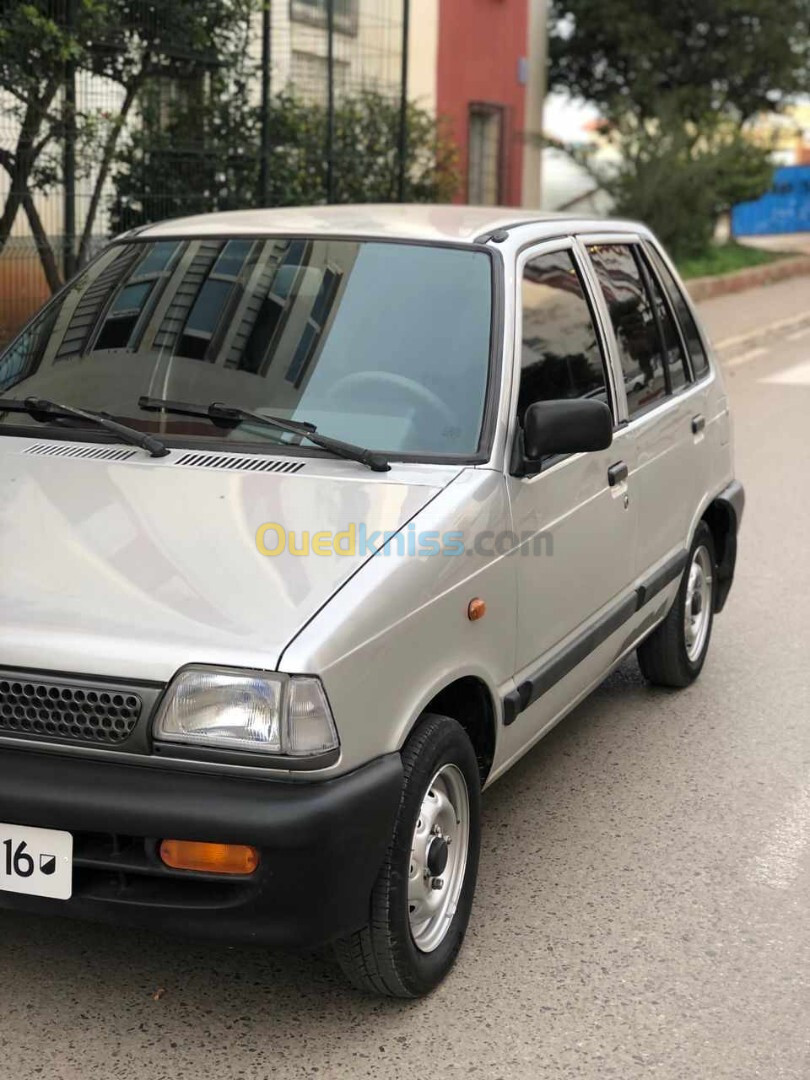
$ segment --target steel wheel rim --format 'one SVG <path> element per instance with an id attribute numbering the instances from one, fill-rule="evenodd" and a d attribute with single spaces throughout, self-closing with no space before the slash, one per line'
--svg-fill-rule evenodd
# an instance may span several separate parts
<path id="1" fill-rule="evenodd" d="M 684 637 L 687 656 L 693 663 L 699 658 L 705 646 L 711 619 L 713 568 L 710 554 L 707 548 L 701 544 L 695 551 L 689 568 L 684 609 Z"/>
<path id="2" fill-rule="evenodd" d="M 445 938 L 457 909 L 466 873 L 470 828 L 470 804 L 467 784 L 463 774 L 457 766 L 449 764 L 439 769 L 426 789 L 412 838 L 408 880 L 408 902 L 410 931 L 415 945 L 421 952 L 433 952 Z"/>

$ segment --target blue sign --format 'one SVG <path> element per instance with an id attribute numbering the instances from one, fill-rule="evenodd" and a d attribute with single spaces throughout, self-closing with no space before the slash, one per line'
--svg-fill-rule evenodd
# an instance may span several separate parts
<path id="1" fill-rule="evenodd" d="M 810 232 L 810 166 L 789 166 L 776 169 L 772 189 L 758 200 L 739 204 L 733 208 L 731 219 L 732 231 L 735 236 L 746 236 L 804 232 Z"/>

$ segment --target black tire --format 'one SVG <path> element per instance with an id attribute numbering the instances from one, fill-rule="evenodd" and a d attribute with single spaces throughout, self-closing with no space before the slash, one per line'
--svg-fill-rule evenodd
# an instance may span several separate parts
<path id="1" fill-rule="evenodd" d="M 404 778 L 400 804 L 389 849 L 372 892 L 369 921 L 364 928 L 334 944 L 335 954 L 344 974 L 355 988 L 378 995 L 402 998 L 414 998 L 427 994 L 441 982 L 453 966 L 467 930 L 476 883 L 480 844 L 480 778 L 474 749 L 462 727 L 454 719 L 426 713 L 402 750 Z M 444 765 L 455 765 L 466 781 L 469 803 L 469 831 L 466 868 L 455 914 L 443 939 L 433 951 L 423 952 L 415 944 L 409 920 L 408 881 L 413 835 L 429 785 Z"/>
<path id="2" fill-rule="evenodd" d="M 705 522 L 701 522 L 696 531 L 676 598 L 666 618 L 637 649 L 638 662 L 645 678 L 654 685 L 676 688 L 686 687 L 696 679 L 702 669 L 710 644 L 717 584 L 715 547 L 711 531 Z M 712 570 L 708 622 L 708 628 L 701 648 L 698 654 L 692 658 L 688 655 L 685 628 L 685 612 L 690 572 L 696 552 L 702 547 L 708 550 Z"/>

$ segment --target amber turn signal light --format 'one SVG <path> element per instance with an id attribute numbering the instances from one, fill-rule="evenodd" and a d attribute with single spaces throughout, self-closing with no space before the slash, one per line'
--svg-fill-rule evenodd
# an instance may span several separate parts
<path id="1" fill-rule="evenodd" d="M 165 865 L 177 869 L 228 875 L 248 875 L 253 873 L 259 865 L 259 852 L 253 846 L 176 840 L 166 839 L 160 843 L 160 856 Z"/>
<path id="2" fill-rule="evenodd" d="M 484 600 L 480 598 L 474 598 L 468 603 L 467 616 L 470 621 L 476 621 L 483 617 L 486 612 L 486 604 Z"/>

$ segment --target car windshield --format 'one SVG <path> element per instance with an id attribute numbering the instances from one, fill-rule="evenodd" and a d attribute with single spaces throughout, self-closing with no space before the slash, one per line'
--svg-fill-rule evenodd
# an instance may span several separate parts
<path id="1" fill-rule="evenodd" d="M 141 396 L 208 405 L 215 402 L 316 425 L 320 433 L 391 454 L 470 456 L 479 449 L 488 378 L 491 326 L 491 263 L 486 252 L 428 245 L 318 238 L 266 238 L 190 239 L 121 242 L 110 247 L 34 320 L 0 358 L 0 396 L 21 399 L 32 396 L 107 414 L 131 426 L 170 438 L 261 443 L 291 441 L 289 436 L 249 421 L 227 431 L 203 418 L 144 411 L 138 404 Z M 0 416 L 0 427 L 33 423 L 8 411 Z"/>

